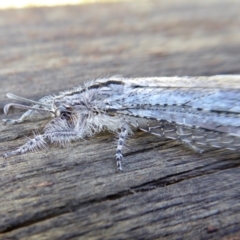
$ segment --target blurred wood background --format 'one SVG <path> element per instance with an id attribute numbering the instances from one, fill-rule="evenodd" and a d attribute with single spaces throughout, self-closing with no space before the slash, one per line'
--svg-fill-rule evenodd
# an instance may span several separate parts
<path id="1" fill-rule="evenodd" d="M 117 175 L 114 158 L 116 141 L 111 133 L 103 133 L 85 141 L 76 142 L 64 149 L 52 145 L 48 151 L 42 151 L 0 160 L 0 239 L 233 239 L 240 239 L 240 155 L 229 151 L 217 150 L 198 155 L 177 142 L 158 138 L 144 133 L 138 132 L 128 140 L 123 166 L 124 172 Z M 0 119 L 4 118 L 2 108 L 9 100 L 4 96 L 9 92 L 36 100 L 43 96 L 71 88 L 97 77 L 120 75 L 127 77 L 233 74 L 240 74 L 240 17 L 239 13 L 240 1 L 236 0 L 201 1 L 175 0 L 162 0 L 160 1 L 139 1 L 45 8 L 38 8 L 15 10 L 2 10 L 0 14 Z M 22 145 L 34 130 L 43 128 L 46 121 L 10 126 L 0 125 L 0 154 Z M 20 115 L 16 112 L 9 117 L 17 117 Z"/>

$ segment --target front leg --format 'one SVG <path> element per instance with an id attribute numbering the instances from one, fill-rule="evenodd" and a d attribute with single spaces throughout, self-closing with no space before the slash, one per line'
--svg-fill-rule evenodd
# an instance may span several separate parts
<path id="1" fill-rule="evenodd" d="M 37 135 L 32 139 L 31 139 L 26 143 L 20 147 L 13 151 L 5 153 L 2 157 L 7 158 L 12 156 L 24 154 L 28 152 L 31 152 L 35 151 L 39 149 L 46 149 L 48 143 L 56 143 L 60 145 L 64 145 L 67 143 L 71 142 L 71 141 L 79 139 L 78 132 L 74 130 L 70 130 L 72 131 L 60 131 L 56 132 L 50 131 L 46 133 L 46 132 L 42 135 Z"/>
<path id="2" fill-rule="evenodd" d="M 32 139 L 31 139 L 26 143 L 22 146 L 13 151 L 5 153 L 3 156 L 4 158 L 8 158 L 12 156 L 17 155 L 24 154 L 31 151 L 36 151 L 37 149 L 41 149 L 46 148 L 46 140 L 45 142 L 46 136 L 44 135 L 37 135 Z"/>
<path id="3" fill-rule="evenodd" d="M 126 138 L 128 134 L 128 130 L 127 126 L 123 126 L 122 125 L 121 130 L 119 134 L 119 137 L 117 145 L 116 157 L 117 169 L 118 171 L 122 171 L 122 167 L 121 162 L 123 158 L 122 151 L 123 146 Z"/>

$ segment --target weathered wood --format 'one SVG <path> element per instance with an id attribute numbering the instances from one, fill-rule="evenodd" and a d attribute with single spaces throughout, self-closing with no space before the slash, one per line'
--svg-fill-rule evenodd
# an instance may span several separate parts
<path id="1" fill-rule="evenodd" d="M 128 149 L 125 150 L 124 173 L 117 175 L 114 158 L 115 148 L 114 136 L 108 133 L 103 133 L 86 141 L 77 142 L 64 149 L 54 146 L 48 150 L 0 160 L 0 201 L 1 205 L 0 218 L 0 239 L 169 239 L 240 239 L 240 155 L 234 152 L 217 150 L 208 152 L 202 155 L 194 153 L 177 142 L 163 140 L 144 133 L 138 133 L 128 140 Z M 11 92 L 36 100 L 43 96 L 76 86 L 90 79 L 107 75 L 123 75 L 127 77 L 191 75 L 239 74 L 240 50 L 240 17 L 239 13 L 240 2 L 223 0 L 194 2 L 185 0 L 131 2 L 61 7 L 1 11 L 0 24 L 0 82 L 1 109 L 8 101 L 4 94 Z M 46 121 L 10 126 L 0 125 L 0 152 L 3 153 L 22 144 L 32 135 L 32 131 L 43 127 Z M 0 118 L 4 118 L 2 111 Z"/>

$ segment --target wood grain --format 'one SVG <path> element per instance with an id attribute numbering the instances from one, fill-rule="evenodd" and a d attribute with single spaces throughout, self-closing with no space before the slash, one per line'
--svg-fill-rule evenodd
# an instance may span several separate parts
<path id="1" fill-rule="evenodd" d="M 0 239 L 235 239 L 240 239 L 240 155 L 233 152 L 220 150 L 210 151 L 202 155 L 197 154 L 175 141 L 164 140 L 139 132 L 128 140 L 123 166 L 124 172 L 117 175 L 114 157 L 116 143 L 111 133 L 103 133 L 84 141 L 76 142 L 64 149 L 52 145 L 49 150 L 0 160 Z M 97 77 L 116 75 L 122 75 L 126 77 L 201 75 L 230 74 L 240 74 L 240 31 L 240 2 L 223 0 L 194 2 L 185 0 L 165 0 L 161 1 L 143 1 L 44 8 L 1 11 L 0 20 L 0 109 L 8 102 L 5 94 L 10 92 L 36 100 L 43 96 L 65 90 Z M 46 121 L 10 126 L 0 125 L 0 154 L 22 145 L 34 130 L 43 128 Z M 20 116 L 17 111 L 11 117 Z M 1 110 L 0 119 L 5 118 Z"/>

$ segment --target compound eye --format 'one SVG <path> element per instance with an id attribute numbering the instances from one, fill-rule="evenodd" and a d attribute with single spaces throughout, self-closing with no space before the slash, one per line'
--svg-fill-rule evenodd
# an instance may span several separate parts
<path id="1" fill-rule="evenodd" d="M 55 116 L 58 117 L 59 117 L 63 119 L 67 119 L 67 121 L 70 117 L 70 112 L 64 108 L 59 108 L 55 110 Z"/>

